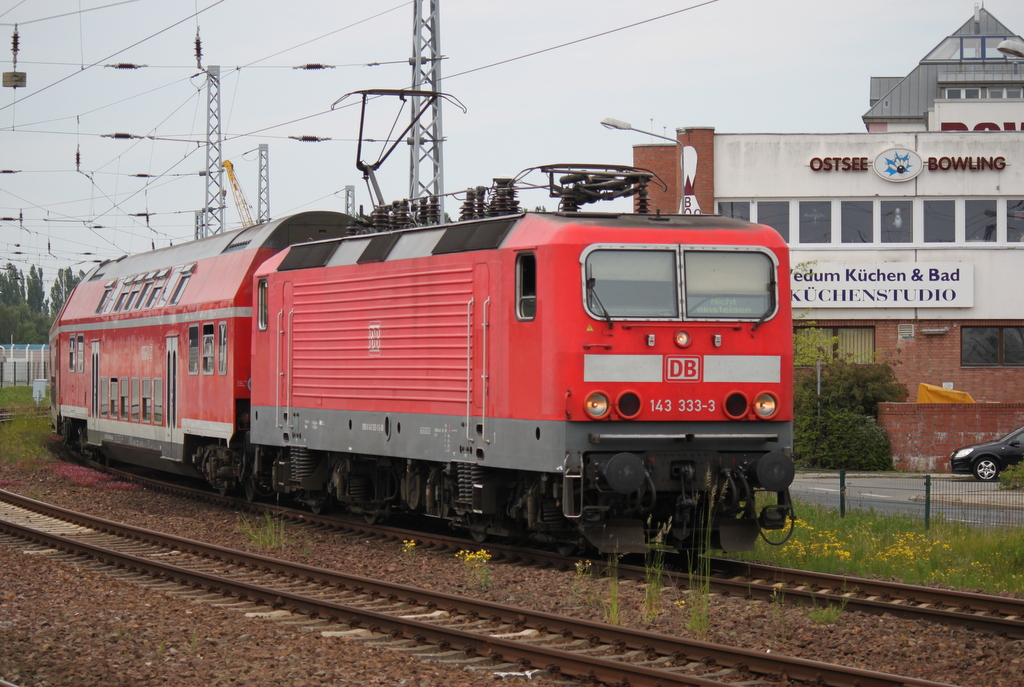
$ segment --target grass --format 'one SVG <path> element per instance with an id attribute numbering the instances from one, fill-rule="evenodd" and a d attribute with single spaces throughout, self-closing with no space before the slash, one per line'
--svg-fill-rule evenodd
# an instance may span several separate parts
<path id="1" fill-rule="evenodd" d="M 48 416 L 33 416 L 16 414 L 19 408 L 34 408 L 35 404 L 31 400 L 31 390 L 27 387 L 0 388 L 0 407 L 14 409 L 16 413 L 12 420 L 0 423 L 0 461 L 10 465 L 22 465 L 28 467 L 40 467 L 51 460 L 45 448 L 52 434 Z M 27 404 L 17 401 L 23 394 L 29 399 Z M 27 394 L 11 393 L 27 389 Z"/>
<path id="2" fill-rule="evenodd" d="M 799 519 L 792 537 L 784 546 L 774 547 L 759 541 L 756 550 L 735 557 L 789 567 L 859 577 L 874 577 L 919 585 L 944 585 L 967 590 L 982 590 L 988 593 L 1024 593 L 1024 539 L 1019 528 L 976 528 L 965 524 L 934 519 L 927 531 L 919 519 L 870 511 L 850 511 L 841 519 L 837 510 L 798 502 L 796 508 Z"/>
<path id="3" fill-rule="evenodd" d="M 251 518 L 244 514 L 239 517 L 239 528 L 242 534 L 251 542 L 260 548 L 265 549 L 285 548 L 285 521 L 269 513 L 264 513 L 263 518 Z"/>
<path id="4" fill-rule="evenodd" d="M 488 551 L 482 549 L 475 552 L 461 550 L 456 553 L 456 558 L 461 562 L 463 566 L 470 584 L 474 584 L 483 589 L 488 589 L 492 586 L 491 571 L 489 563 L 492 556 Z"/>

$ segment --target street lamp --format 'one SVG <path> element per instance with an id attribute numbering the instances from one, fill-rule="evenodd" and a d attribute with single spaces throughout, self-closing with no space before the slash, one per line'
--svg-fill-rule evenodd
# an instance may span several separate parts
<path id="1" fill-rule="evenodd" d="M 1004 40 L 997 45 L 997 50 L 1007 56 L 1012 57 L 1024 58 L 1024 43 L 1013 40 Z"/>
<path id="2" fill-rule="evenodd" d="M 678 140 L 651 132 L 644 131 L 633 127 L 628 123 L 624 121 L 609 117 L 607 117 L 601 120 L 601 125 L 609 129 L 631 131 L 640 133 L 662 139 L 676 144 L 679 148 L 680 153 L 681 189 L 679 214 L 685 214 L 686 210 L 686 176 L 688 171 L 686 165 L 685 153 L 686 147 Z M 701 214 L 694 198 L 695 208 L 690 214 Z"/>

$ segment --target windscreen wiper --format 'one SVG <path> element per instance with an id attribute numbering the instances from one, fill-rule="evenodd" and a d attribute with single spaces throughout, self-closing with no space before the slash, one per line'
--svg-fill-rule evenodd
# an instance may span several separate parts
<path id="1" fill-rule="evenodd" d="M 592 298 L 594 303 L 599 307 L 610 329 L 615 327 L 610 315 L 598 296 L 595 287 L 596 279 L 593 277 L 589 277 L 586 282 L 586 286 L 588 299 Z"/>

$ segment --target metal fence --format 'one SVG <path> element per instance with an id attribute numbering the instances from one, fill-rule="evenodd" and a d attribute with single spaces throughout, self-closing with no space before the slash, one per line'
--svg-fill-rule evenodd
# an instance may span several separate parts
<path id="1" fill-rule="evenodd" d="M 927 528 L 936 520 L 960 522 L 976 526 L 1024 526 L 1024 491 L 999 489 L 999 482 L 981 482 L 969 476 L 942 474 L 867 473 L 842 471 L 799 471 L 791 489 L 795 499 L 837 509 L 842 516 L 853 510 L 898 514 L 922 520 Z"/>
<path id="2" fill-rule="evenodd" d="M 13 361 L 7 360 L 0 363 L 0 387 L 31 386 L 34 379 L 49 379 L 49 361 Z"/>

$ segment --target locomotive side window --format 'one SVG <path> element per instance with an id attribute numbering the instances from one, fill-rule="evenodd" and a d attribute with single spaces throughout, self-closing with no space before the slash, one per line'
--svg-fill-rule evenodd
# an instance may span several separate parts
<path id="1" fill-rule="evenodd" d="M 202 371 L 204 375 L 212 375 L 214 372 L 215 348 L 214 323 L 207 323 L 203 325 L 202 348 Z"/>
<path id="2" fill-rule="evenodd" d="M 107 377 L 101 377 L 100 386 L 100 417 L 108 417 L 109 411 L 109 398 L 110 400 L 109 391 L 110 393 L 109 381 Z"/>
<path id="3" fill-rule="evenodd" d="M 152 386 L 150 378 L 142 378 L 142 413 L 141 418 L 143 423 L 149 423 L 151 418 L 152 404 Z"/>
<path id="4" fill-rule="evenodd" d="M 198 374 L 199 370 L 199 325 L 190 325 L 188 332 L 188 368 L 189 374 Z"/>
<path id="5" fill-rule="evenodd" d="M 76 366 L 77 372 L 81 373 L 84 372 L 84 364 L 85 360 L 84 349 L 84 334 L 77 334 L 77 354 Z"/>
<path id="6" fill-rule="evenodd" d="M 268 284 L 266 278 L 262 278 L 258 280 L 257 290 L 258 312 L 258 331 L 266 331 L 268 326 L 268 303 L 267 299 L 268 293 Z"/>
<path id="7" fill-rule="evenodd" d="M 598 319 L 623 318 L 679 318 L 679 298 L 677 252 L 673 250 L 599 249 L 588 253 L 585 262 L 585 302 L 590 313 Z"/>
<path id="8" fill-rule="evenodd" d="M 140 417 L 140 379 L 134 376 L 131 380 L 131 421 L 138 422 Z"/>
<path id="9" fill-rule="evenodd" d="M 221 375 L 227 375 L 227 357 L 228 353 L 227 342 L 227 322 L 219 322 L 218 327 L 217 358 L 218 362 L 218 373 Z"/>
<path id="10" fill-rule="evenodd" d="M 163 382 L 162 378 L 155 378 L 153 381 L 153 423 L 157 425 L 163 425 Z"/>
<path id="11" fill-rule="evenodd" d="M 517 303 L 516 317 L 522 321 L 530 321 L 535 319 L 536 313 L 536 256 L 530 252 L 517 255 L 516 283 Z"/>
<path id="12" fill-rule="evenodd" d="M 113 419 L 118 419 L 119 382 L 117 378 L 111 378 L 110 383 L 110 392 L 109 396 L 110 408 L 110 417 Z"/>
<path id="13" fill-rule="evenodd" d="M 684 251 L 686 317 L 715 319 L 728 318 L 765 318 L 773 312 L 776 306 L 774 267 L 772 260 L 765 253 L 757 252 L 722 251 Z"/>

